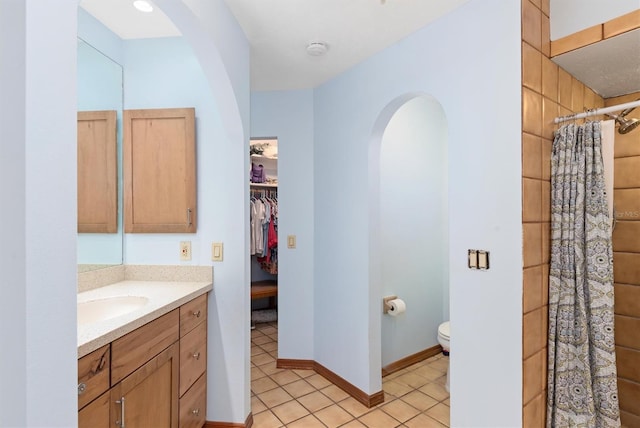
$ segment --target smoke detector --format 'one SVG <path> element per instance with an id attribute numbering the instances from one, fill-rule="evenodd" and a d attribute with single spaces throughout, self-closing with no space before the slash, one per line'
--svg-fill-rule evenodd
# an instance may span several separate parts
<path id="1" fill-rule="evenodd" d="M 317 42 L 312 42 L 307 45 L 306 49 L 308 54 L 312 56 L 320 56 L 325 55 L 328 50 L 328 46 L 325 42 L 315 41 Z"/>

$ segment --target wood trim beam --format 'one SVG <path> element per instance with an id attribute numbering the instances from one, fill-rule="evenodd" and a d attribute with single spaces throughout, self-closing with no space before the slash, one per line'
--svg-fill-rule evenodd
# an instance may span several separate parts
<path id="1" fill-rule="evenodd" d="M 551 57 L 553 57 L 603 40 L 603 24 L 599 24 L 556 40 L 551 41 Z"/>
<path id="2" fill-rule="evenodd" d="M 551 41 L 551 57 L 563 54 L 619 35 L 629 31 L 640 29 L 640 9 L 634 11 L 608 21 L 585 29 L 556 40 Z"/>
<path id="3" fill-rule="evenodd" d="M 603 24 L 603 35 L 605 39 L 619 35 L 626 32 L 640 28 L 640 9 L 637 10 L 608 21 Z"/>

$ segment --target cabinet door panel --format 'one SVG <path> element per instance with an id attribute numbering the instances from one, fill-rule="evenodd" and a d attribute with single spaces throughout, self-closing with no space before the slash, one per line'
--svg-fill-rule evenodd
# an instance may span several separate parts
<path id="1" fill-rule="evenodd" d="M 78 112 L 77 127 L 77 177 L 78 233 L 117 233 L 117 154 L 116 111 L 89 111 L 87 112 Z"/>
<path id="2" fill-rule="evenodd" d="M 124 157 L 125 197 L 125 232 L 163 232 L 194 233 L 196 229 L 196 174 L 195 151 L 195 110 L 192 108 L 175 109 L 124 110 Z"/>
<path id="3" fill-rule="evenodd" d="M 107 391 L 95 400 L 78 412 L 78 428 L 110 428 L 110 393 Z"/>
<path id="4" fill-rule="evenodd" d="M 179 365 L 178 344 L 176 343 L 168 348 L 115 386 L 111 390 L 111 419 L 114 426 L 122 426 L 121 422 L 124 415 L 124 426 L 140 428 L 154 428 L 161 427 L 178 428 L 178 375 Z"/>

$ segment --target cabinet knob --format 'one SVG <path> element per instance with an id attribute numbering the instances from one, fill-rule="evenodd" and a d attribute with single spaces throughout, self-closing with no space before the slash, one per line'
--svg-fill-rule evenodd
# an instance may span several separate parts
<path id="1" fill-rule="evenodd" d="M 191 412 L 193 415 L 198 416 L 200 412 L 199 408 L 195 409 L 194 408 Z"/>
<path id="2" fill-rule="evenodd" d="M 194 359 L 199 360 L 200 356 L 200 352 L 197 352 L 192 354 L 193 358 L 196 358 Z"/>
<path id="3" fill-rule="evenodd" d="M 201 310 L 197 310 L 192 312 L 193 316 L 196 316 L 194 317 L 199 318 L 201 314 Z"/>
<path id="4" fill-rule="evenodd" d="M 82 395 L 86 390 L 86 385 L 85 383 L 81 383 L 79 384 L 78 385 L 78 395 Z"/>

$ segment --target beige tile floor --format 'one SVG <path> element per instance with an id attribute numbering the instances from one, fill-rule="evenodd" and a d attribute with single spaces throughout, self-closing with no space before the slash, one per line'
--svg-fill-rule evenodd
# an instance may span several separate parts
<path id="1" fill-rule="evenodd" d="M 416 428 L 449 427 L 449 395 L 444 387 L 448 358 L 440 354 L 383 378 L 384 403 L 370 409 L 360 403 L 346 393 L 312 370 L 289 370 L 276 368 L 277 350 L 277 323 L 258 323 L 252 333 L 251 380 L 253 428 L 278 428 L 283 427 L 304 428 L 365 427 L 374 428 L 401 427 Z"/>

